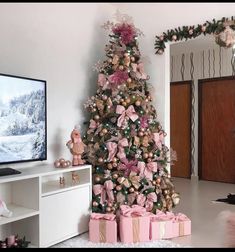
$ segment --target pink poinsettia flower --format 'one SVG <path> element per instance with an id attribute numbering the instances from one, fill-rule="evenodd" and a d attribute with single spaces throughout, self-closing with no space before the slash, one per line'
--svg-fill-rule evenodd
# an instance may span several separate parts
<path id="1" fill-rule="evenodd" d="M 142 116 L 140 119 L 140 127 L 143 128 L 148 128 L 149 126 L 148 120 L 148 116 Z"/>
<path id="2" fill-rule="evenodd" d="M 119 70 L 116 71 L 111 75 L 108 77 L 109 82 L 114 85 L 117 86 L 115 85 L 119 85 L 125 82 L 126 82 L 129 77 L 127 72 Z"/>
<path id="3" fill-rule="evenodd" d="M 135 30 L 133 26 L 133 25 L 125 23 L 117 25 L 112 29 L 112 30 L 114 34 L 116 34 L 120 36 L 121 36 L 121 42 L 126 45 L 127 44 L 131 43 L 133 41 L 134 37 L 136 34 Z"/>

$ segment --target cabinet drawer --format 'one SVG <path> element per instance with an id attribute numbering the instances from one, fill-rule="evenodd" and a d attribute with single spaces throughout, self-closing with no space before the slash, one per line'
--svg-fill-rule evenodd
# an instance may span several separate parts
<path id="1" fill-rule="evenodd" d="M 40 233 L 40 242 L 42 247 L 50 246 L 63 240 L 84 232 L 88 231 L 89 213 L 90 203 L 89 186 L 85 186 L 80 188 L 51 195 L 42 198 L 41 203 L 41 209 L 40 222 L 41 226 Z"/>

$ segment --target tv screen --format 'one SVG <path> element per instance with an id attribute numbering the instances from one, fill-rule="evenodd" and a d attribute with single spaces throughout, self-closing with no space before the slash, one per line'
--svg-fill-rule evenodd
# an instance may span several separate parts
<path id="1" fill-rule="evenodd" d="M 42 80 L 28 78 L 3 74 L 0 74 L 0 164 L 33 161 L 46 160 L 47 156 L 46 131 L 46 81 Z"/>

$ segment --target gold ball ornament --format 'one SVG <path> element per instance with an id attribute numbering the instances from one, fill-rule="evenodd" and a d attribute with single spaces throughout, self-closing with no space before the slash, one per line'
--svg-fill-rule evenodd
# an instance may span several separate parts
<path id="1" fill-rule="evenodd" d="M 125 53 L 124 56 L 127 57 L 130 55 L 127 53 Z"/>
<path id="2" fill-rule="evenodd" d="M 92 205 L 95 207 L 97 207 L 99 205 L 98 202 L 94 201 L 93 201 Z"/>
<path id="3" fill-rule="evenodd" d="M 151 159 L 153 157 L 153 153 L 151 152 L 149 152 L 148 155 Z"/>
<path id="4" fill-rule="evenodd" d="M 121 64 L 119 67 L 120 70 L 123 70 L 124 68 L 123 64 L 122 66 Z"/>
<path id="5" fill-rule="evenodd" d="M 107 132 L 109 131 L 105 128 L 101 130 L 103 131 L 102 132 L 105 134 L 109 133 Z"/>
<path id="6" fill-rule="evenodd" d="M 116 162 L 115 162 L 111 165 L 115 168 L 118 166 Z"/>
<path id="7" fill-rule="evenodd" d="M 156 181 L 153 180 L 152 183 L 154 185 L 156 185 Z"/>
<path id="8" fill-rule="evenodd" d="M 141 101 L 137 100 L 135 103 L 136 106 L 140 106 L 141 105 Z"/>
<path id="9" fill-rule="evenodd" d="M 111 63 L 112 63 L 112 59 L 108 59 L 108 62 Z"/>
<path id="10" fill-rule="evenodd" d="M 101 180 L 102 179 L 98 176 L 96 177 L 95 178 L 95 182 L 100 182 Z"/>
<path id="11" fill-rule="evenodd" d="M 111 203 L 112 202 L 108 203 L 108 207 L 110 207 L 110 208 L 114 205 Z"/>
<path id="12" fill-rule="evenodd" d="M 152 162 L 152 160 L 153 159 L 149 158 L 148 157 L 147 162 Z"/>
<path id="13" fill-rule="evenodd" d="M 118 174 L 114 173 L 116 174 L 113 174 L 112 178 L 113 176 L 113 179 L 117 179 L 118 178 Z"/>
<path id="14" fill-rule="evenodd" d="M 125 106 L 128 104 L 124 101 L 123 103 L 122 101 L 122 105 Z"/>
<path id="15" fill-rule="evenodd" d="M 60 166 L 60 162 L 61 161 L 57 160 L 54 162 L 54 166 L 57 168 L 61 167 Z"/>
<path id="16" fill-rule="evenodd" d="M 148 153 L 144 153 L 143 156 L 146 160 L 148 157 Z"/>
<path id="17" fill-rule="evenodd" d="M 147 99 L 145 99 L 145 102 L 149 102 L 149 100 Z"/>
<path id="18" fill-rule="evenodd" d="M 102 101 L 103 99 L 104 101 L 108 99 L 109 98 L 105 95 L 103 95 L 102 97 Z"/>
<path id="19" fill-rule="evenodd" d="M 126 100 L 127 105 L 128 104 L 132 101 L 128 98 Z"/>
<path id="20" fill-rule="evenodd" d="M 111 207 L 106 207 L 106 211 L 109 212 L 111 212 Z"/>
<path id="21" fill-rule="evenodd" d="M 99 163 L 103 163 L 104 162 L 103 158 L 100 157 L 98 160 Z"/>
<path id="22" fill-rule="evenodd" d="M 99 115 L 95 115 L 94 118 L 95 120 L 99 120 L 100 118 L 100 116 Z"/>
<path id="23" fill-rule="evenodd" d="M 101 137 L 104 136 L 104 133 L 101 131 L 99 134 Z"/>
<path id="24" fill-rule="evenodd" d="M 112 207 L 112 211 L 115 211 L 116 210 L 115 207 Z"/>
<path id="25" fill-rule="evenodd" d="M 110 171 L 113 167 L 113 166 L 110 162 L 107 166 L 107 167 Z"/>
<path id="26" fill-rule="evenodd" d="M 157 178 L 156 181 L 157 184 L 160 184 L 161 182 L 161 178 Z"/>
<path id="27" fill-rule="evenodd" d="M 127 80 L 128 83 L 131 83 L 132 81 L 131 77 L 130 79 L 129 77 Z"/>
<path id="28" fill-rule="evenodd" d="M 116 188 L 117 191 L 121 191 L 122 190 L 122 186 L 121 185 L 117 185 Z"/>
<path id="29" fill-rule="evenodd" d="M 129 187 L 129 192 L 132 193 L 135 191 L 133 187 L 131 187 L 130 189 Z"/>
<path id="30" fill-rule="evenodd" d="M 132 63 L 133 62 L 135 61 L 135 57 L 132 56 L 131 59 Z"/>
<path id="31" fill-rule="evenodd" d="M 124 99 L 122 98 L 121 97 L 120 102 L 124 102 Z"/>
<path id="32" fill-rule="evenodd" d="M 139 133 L 138 131 L 138 136 L 143 137 L 144 135 L 144 133 L 140 131 Z"/>
<path id="33" fill-rule="evenodd" d="M 112 160 L 113 162 L 117 162 L 117 158 L 115 156 Z"/>

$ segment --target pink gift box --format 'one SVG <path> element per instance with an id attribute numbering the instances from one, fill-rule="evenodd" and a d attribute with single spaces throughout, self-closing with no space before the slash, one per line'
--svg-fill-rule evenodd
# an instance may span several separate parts
<path id="1" fill-rule="evenodd" d="M 120 238 L 121 242 L 128 243 L 142 242 L 149 241 L 149 233 L 150 217 L 150 213 L 147 212 L 145 208 L 137 205 L 134 205 L 131 207 L 125 205 L 120 207 L 121 211 L 121 212 L 119 224 L 119 228 Z"/>
<path id="2" fill-rule="evenodd" d="M 173 237 L 172 238 L 178 237 L 179 235 L 179 222 L 174 220 L 173 219 L 172 226 L 172 233 Z"/>
<path id="3" fill-rule="evenodd" d="M 150 239 L 153 240 L 165 239 L 169 239 L 174 237 L 173 224 L 174 214 L 169 212 L 166 213 L 166 214 L 163 212 L 158 210 L 156 214 L 157 215 L 151 215 L 150 220 Z"/>
<path id="4" fill-rule="evenodd" d="M 113 214 L 102 214 L 92 213 L 91 216 L 89 223 L 89 240 L 93 242 L 98 242 L 113 243 L 117 242 L 117 227 L 116 216 Z"/>

